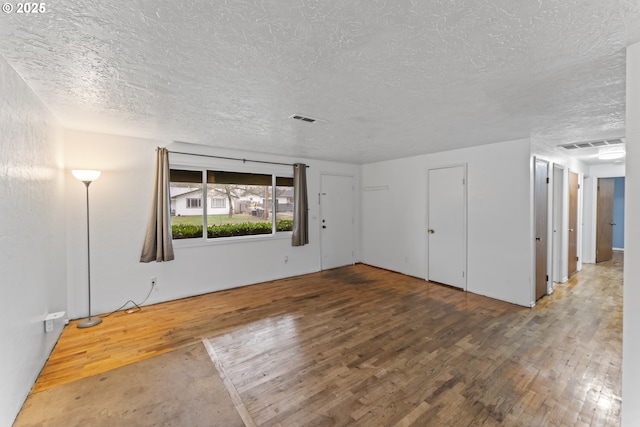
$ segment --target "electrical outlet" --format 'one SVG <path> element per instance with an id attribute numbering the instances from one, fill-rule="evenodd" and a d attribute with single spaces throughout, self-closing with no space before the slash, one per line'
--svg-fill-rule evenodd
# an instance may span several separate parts
<path id="1" fill-rule="evenodd" d="M 288 263 L 288 256 L 284 256 L 284 263 Z"/>

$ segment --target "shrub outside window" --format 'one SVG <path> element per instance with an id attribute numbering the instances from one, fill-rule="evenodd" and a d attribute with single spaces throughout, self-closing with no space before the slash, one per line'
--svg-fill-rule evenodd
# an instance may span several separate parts
<path id="1" fill-rule="evenodd" d="M 293 226 L 293 178 L 274 175 L 214 170 L 190 170 L 170 169 L 171 218 L 173 239 L 215 238 L 230 238 L 251 235 L 272 235 L 276 233 L 291 231 Z M 182 209 L 183 204 L 191 204 L 189 210 Z M 182 201 L 197 198 L 199 203 Z"/>

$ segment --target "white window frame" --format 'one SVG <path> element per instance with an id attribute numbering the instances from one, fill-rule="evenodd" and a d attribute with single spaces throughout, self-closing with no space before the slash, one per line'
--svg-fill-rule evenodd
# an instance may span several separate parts
<path id="1" fill-rule="evenodd" d="M 193 197 L 187 197 L 186 200 L 186 209 L 201 209 L 202 207 L 202 200 L 201 198 Z M 199 203 L 195 203 L 199 206 L 192 206 L 192 205 L 194 201 L 199 201 Z"/>
<path id="2" fill-rule="evenodd" d="M 271 198 L 275 201 L 276 193 L 276 177 L 293 178 L 293 166 L 275 166 L 256 163 L 250 164 L 244 163 L 240 164 L 236 161 L 222 161 L 212 158 L 203 162 L 203 158 L 199 158 L 197 162 L 171 162 L 169 168 L 172 169 L 198 171 L 202 172 L 202 198 L 205 202 L 202 207 L 203 225 L 203 237 L 172 240 L 175 247 L 183 247 L 224 244 L 246 242 L 260 240 L 291 239 L 292 231 L 277 231 L 276 222 L 275 202 L 270 209 L 272 228 L 271 234 L 246 235 L 242 236 L 209 238 L 207 232 L 208 226 L 207 222 L 210 208 L 206 202 L 207 194 L 207 171 L 217 171 L 260 174 L 271 175 Z"/>
<path id="3" fill-rule="evenodd" d="M 223 197 L 212 197 L 211 200 L 211 209 L 222 209 L 227 208 L 227 198 Z M 221 201 L 222 206 L 214 206 L 214 201 Z"/>

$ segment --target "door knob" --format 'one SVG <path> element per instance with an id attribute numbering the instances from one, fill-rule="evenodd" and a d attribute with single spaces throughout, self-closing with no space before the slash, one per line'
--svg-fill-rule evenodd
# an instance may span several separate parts
<path id="1" fill-rule="evenodd" d="M 575 229 L 571 228 L 570 227 L 569 232 L 573 232 L 574 230 Z"/>
<path id="2" fill-rule="evenodd" d="M 432 234 L 435 233 L 435 230 L 431 229 L 428 229 L 428 233 Z"/>
<path id="3" fill-rule="evenodd" d="M 536 241 L 541 241 L 542 240 L 541 237 L 536 237 L 536 239 L 535 237 Z"/>
<path id="4" fill-rule="evenodd" d="M 615 223 L 610 223 L 611 226 L 615 226 L 617 224 Z"/>
<path id="5" fill-rule="evenodd" d="M 323 225 L 322 228 L 325 229 L 327 228 L 326 225 Z"/>

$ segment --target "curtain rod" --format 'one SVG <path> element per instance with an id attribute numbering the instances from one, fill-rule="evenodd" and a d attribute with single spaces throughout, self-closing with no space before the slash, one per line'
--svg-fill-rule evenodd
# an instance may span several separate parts
<path id="1" fill-rule="evenodd" d="M 180 154 L 194 156 L 213 158 L 229 160 L 242 161 L 243 163 L 250 162 L 257 163 L 278 165 L 291 166 L 295 166 L 295 164 L 276 162 L 265 161 L 253 160 L 243 158 L 239 158 L 219 156 L 202 154 L 182 152 L 172 151 L 167 151 L 171 154 Z M 307 169 L 310 166 L 306 165 Z"/>

